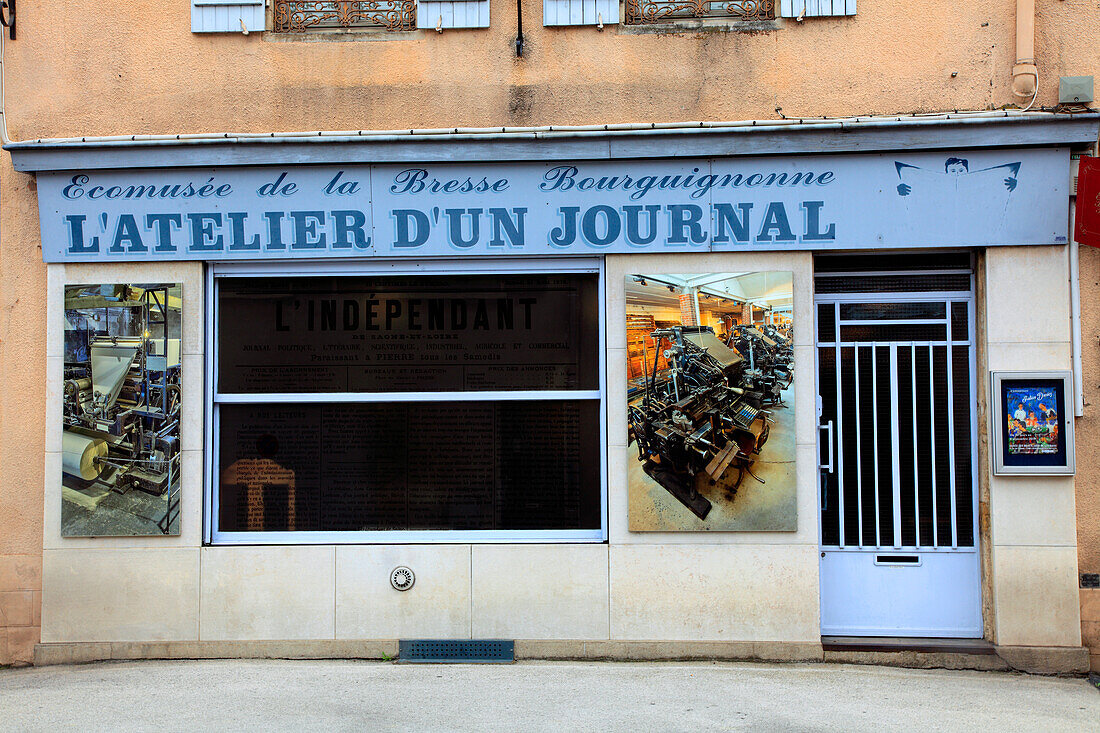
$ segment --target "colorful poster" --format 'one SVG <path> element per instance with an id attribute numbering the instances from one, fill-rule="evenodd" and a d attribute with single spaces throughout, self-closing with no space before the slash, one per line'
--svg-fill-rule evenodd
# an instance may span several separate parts
<path id="1" fill-rule="evenodd" d="M 1009 455 L 1052 455 L 1059 453 L 1059 416 L 1056 407 L 1058 400 L 1054 389 L 1028 386 L 1008 388 L 1005 412 L 1007 424 L 1008 450 Z"/>

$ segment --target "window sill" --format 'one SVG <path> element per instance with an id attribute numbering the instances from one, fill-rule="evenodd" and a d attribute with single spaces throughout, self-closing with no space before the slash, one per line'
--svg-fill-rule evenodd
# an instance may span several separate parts
<path id="1" fill-rule="evenodd" d="M 765 33 L 779 30 L 783 25 L 780 19 L 760 21 L 740 21 L 722 18 L 683 18 L 685 19 L 665 20 L 643 24 L 623 24 L 619 26 L 620 33 L 627 35 L 682 35 L 688 33 Z"/>
<path id="2" fill-rule="evenodd" d="M 415 29 L 404 31 L 393 31 L 382 28 L 367 27 L 367 28 L 328 29 L 312 30 L 301 32 L 286 32 L 266 31 L 263 35 L 265 40 L 278 43 L 310 42 L 365 42 L 395 40 L 407 40 L 424 38 L 428 31 L 424 29 Z M 464 29 L 444 29 L 448 30 L 466 30 Z"/>

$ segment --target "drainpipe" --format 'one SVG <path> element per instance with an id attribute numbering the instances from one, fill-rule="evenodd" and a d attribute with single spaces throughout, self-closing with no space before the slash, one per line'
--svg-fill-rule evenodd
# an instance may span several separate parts
<path id="1" fill-rule="evenodd" d="M 1076 197 L 1070 199 L 1070 215 L 1069 228 L 1070 234 L 1068 247 L 1069 263 L 1071 322 L 1071 352 L 1074 393 L 1074 415 L 1081 418 L 1084 414 L 1082 347 L 1082 322 L 1080 296 L 1079 244 L 1073 238 L 1076 210 Z"/>
<path id="2" fill-rule="evenodd" d="M 1037 97 L 1038 73 L 1034 55 L 1035 0 L 1016 0 L 1016 61 L 1012 70 L 1013 81 L 1012 88 L 1014 96 L 1022 100 L 1029 99 L 1028 109 Z"/>

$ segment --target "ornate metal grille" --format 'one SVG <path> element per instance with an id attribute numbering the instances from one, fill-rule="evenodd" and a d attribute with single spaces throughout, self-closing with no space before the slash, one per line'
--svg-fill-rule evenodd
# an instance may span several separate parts
<path id="1" fill-rule="evenodd" d="M 274 13 L 274 31 L 279 32 L 301 32 L 312 29 L 362 27 L 378 27 L 394 31 L 414 29 L 416 24 L 416 0 L 275 0 Z"/>
<path id="2" fill-rule="evenodd" d="M 771 20 L 775 18 L 775 0 L 625 0 L 625 24 L 648 24 L 679 19 L 700 18 L 728 18 L 741 21 Z"/>

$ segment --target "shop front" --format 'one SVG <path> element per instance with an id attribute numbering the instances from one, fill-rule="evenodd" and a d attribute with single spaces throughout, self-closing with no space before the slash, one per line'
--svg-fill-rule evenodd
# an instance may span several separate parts
<path id="1" fill-rule="evenodd" d="M 47 289 L 47 412 L 42 660 L 131 656 L 392 655 L 399 640 L 509 640 L 520 657 L 684 657 L 821 659 L 833 637 L 947 637 L 991 642 L 1005 660 L 1026 647 L 1063 670 L 1081 666 L 1072 480 L 1074 380 L 1056 381 L 1074 366 L 1068 227 L 1072 150 L 1096 141 L 1097 116 L 954 120 L 949 117 L 799 125 L 334 137 L 330 139 L 15 143 L 9 147 L 17 170 L 35 172 Z"/>

